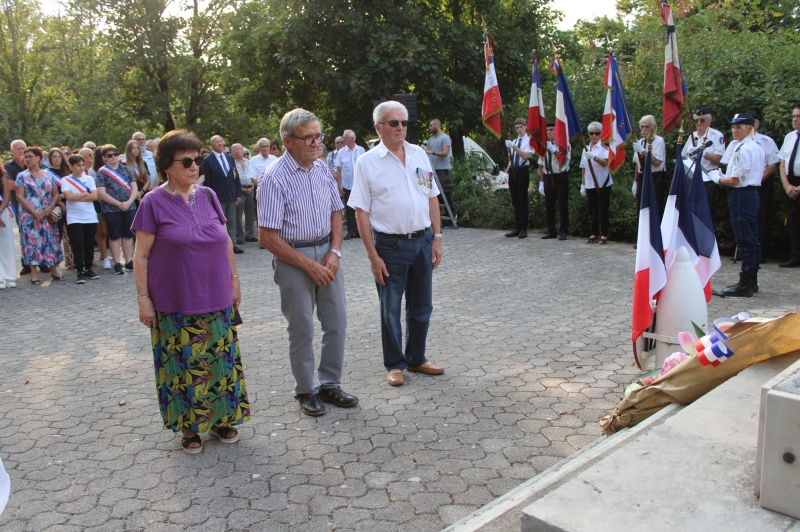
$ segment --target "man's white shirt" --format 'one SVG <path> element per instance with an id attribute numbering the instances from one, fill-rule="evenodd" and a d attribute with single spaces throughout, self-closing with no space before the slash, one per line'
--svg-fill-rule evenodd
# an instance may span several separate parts
<path id="1" fill-rule="evenodd" d="M 359 208 L 368 213 L 371 226 L 376 231 L 391 234 L 406 234 L 427 228 L 431 225 L 429 199 L 438 196 L 439 192 L 428 156 L 423 149 L 404 141 L 405 165 L 382 143 L 357 159 L 355 166 L 353 188 L 347 205 L 352 208 Z M 427 175 L 421 179 L 418 172 L 419 168 Z"/>
<path id="2" fill-rule="evenodd" d="M 265 159 L 260 153 L 254 157 L 251 157 L 250 162 L 250 174 L 247 178 L 259 180 L 266 169 L 273 163 L 279 159 L 275 156 L 270 154 Z"/>

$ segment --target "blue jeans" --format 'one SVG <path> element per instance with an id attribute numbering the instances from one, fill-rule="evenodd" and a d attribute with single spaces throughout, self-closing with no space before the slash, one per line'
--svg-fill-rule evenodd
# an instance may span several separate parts
<path id="1" fill-rule="evenodd" d="M 760 202 L 757 187 L 732 188 L 728 192 L 728 202 L 731 221 L 736 245 L 738 248 L 742 263 L 741 271 L 747 274 L 756 275 L 759 269 L 761 250 L 758 238 L 758 215 Z"/>
<path id="2" fill-rule="evenodd" d="M 381 329 L 384 364 L 387 370 L 404 369 L 408 366 L 416 367 L 426 363 L 425 346 L 432 308 L 432 275 L 431 252 L 433 237 L 432 230 L 428 228 L 423 236 L 415 239 L 400 238 L 392 235 L 376 234 L 375 239 L 376 252 L 385 263 L 389 276 L 384 278 L 385 287 L 376 283 L 380 305 Z M 406 302 L 406 347 L 404 352 L 402 345 L 402 333 L 400 316 L 402 299 L 405 292 Z"/>

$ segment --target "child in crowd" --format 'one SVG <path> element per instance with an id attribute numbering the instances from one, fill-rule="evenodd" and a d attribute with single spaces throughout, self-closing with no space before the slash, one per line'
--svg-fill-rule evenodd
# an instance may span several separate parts
<path id="1" fill-rule="evenodd" d="M 93 261 L 95 237 L 98 222 L 98 218 L 93 203 L 98 197 L 94 178 L 85 172 L 85 159 L 80 155 L 71 155 L 68 159 L 68 164 L 72 174 L 63 178 L 61 188 L 67 202 L 67 230 L 72 246 L 77 274 L 77 284 L 84 284 L 86 279 L 99 279 L 98 275 L 90 269 Z"/>

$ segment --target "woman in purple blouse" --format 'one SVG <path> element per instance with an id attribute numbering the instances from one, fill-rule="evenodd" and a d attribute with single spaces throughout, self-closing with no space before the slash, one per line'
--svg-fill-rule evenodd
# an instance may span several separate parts
<path id="1" fill-rule="evenodd" d="M 165 428 L 183 432 L 182 447 L 187 453 L 194 454 L 203 450 L 199 432 L 209 432 L 224 443 L 235 443 L 239 437 L 236 426 L 250 419 L 250 413 L 234 316 L 241 299 L 240 284 L 232 244 L 225 227 L 226 220 L 213 190 L 195 184 L 202 158 L 198 153 L 202 145 L 194 134 L 185 130 L 175 130 L 166 134 L 160 142 L 155 156 L 157 169 L 164 183 L 143 198 L 132 225 L 137 239 L 134 270 L 140 321 L 151 329 L 155 372 L 159 404 Z"/>

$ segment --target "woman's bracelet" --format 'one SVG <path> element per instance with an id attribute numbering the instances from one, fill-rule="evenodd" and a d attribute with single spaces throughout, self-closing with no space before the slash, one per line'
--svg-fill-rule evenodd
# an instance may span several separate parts
<path id="1" fill-rule="evenodd" d="M 240 277 L 237 275 L 231 275 L 231 278 L 237 279 Z"/>
<path id="2" fill-rule="evenodd" d="M 150 298 L 149 294 L 145 294 L 143 295 L 139 295 L 137 296 L 137 300 L 139 299 L 146 298 Z"/>

